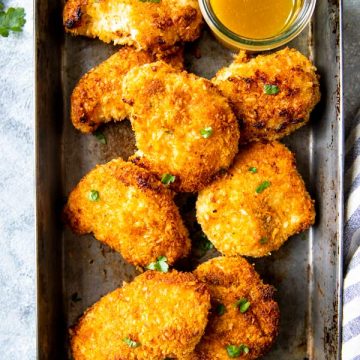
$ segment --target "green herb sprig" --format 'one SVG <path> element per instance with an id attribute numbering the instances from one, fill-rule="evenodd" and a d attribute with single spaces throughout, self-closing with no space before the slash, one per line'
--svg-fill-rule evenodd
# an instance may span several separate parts
<path id="1" fill-rule="evenodd" d="M 231 358 L 235 358 L 241 356 L 244 352 L 245 354 L 249 353 L 249 349 L 245 344 L 244 346 L 243 344 L 238 346 L 234 345 L 230 345 L 226 346 L 226 350 L 229 357 Z"/>
<path id="2" fill-rule="evenodd" d="M 266 84 L 265 86 L 264 84 L 264 93 L 268 95 L 275 95 L 279 93 L 279 87 L 275 85 L 270 84 Z"/>
<path id="3" fill-rule="evenodd" d="M 270 187 L 271 183 L 269 181 L 265 181 L 261 183 L 256 189 L 256 193 L 260 194 L 261 193 L 266 189 L 269 187 Z"/>
<path id="4" fill-rule="evenodd" d="M 251 304 L 246 298 L 240 298 L 234 305 L 235 307 L 239 309 L 241 313 L 245 313 L 249 308 Z"/>
<path id="5" fill-rule="evenodd" d="M 167 262 L 167 257 L 165 256 L 159 256 L 156 261 L 149 264 L 146 268 L 149 270 L 153 270 L 165 273 L 167 273 L 169 269 L 169 266 Z"/>
<path id="6" fill-rule="evenodd" d="M 141 344 L 138 342 L 134 341 L 127 337 L 128 338 L 124 338 L 123 341 L 126 344 L 130 347 L 132 348 L 136 348 L 140 346 Z"/>
<path id="7" fill-rule="evenodd" d="M 10 7 L 5 12 L 3 2 L 0 2 L 0 35 L 4 37 L 8 37 L 11 31 L 14 32 L 21 32 L 25 23 L 26 23 L 25 16 L 25 12 L 24 8 L 16 8 Z"/>

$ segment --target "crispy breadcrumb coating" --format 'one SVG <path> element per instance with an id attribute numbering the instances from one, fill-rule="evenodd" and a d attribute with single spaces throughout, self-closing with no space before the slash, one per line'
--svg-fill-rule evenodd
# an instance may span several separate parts
<path id="1" fill-rule="evenodd" d="M 199 360 L 226 360 L 230 358 L 225 347 L 231 345 L 247 347 L 248 351 L 243 352 L 239 357 L 243 359 L 256 359 L 265 354 L 273 343 L 278 333 L 279 319 L 279 308 L 273 297 L 275 290 L 272 286 L 265 285 L 256 271 L 243 257 L 218 257 L 201 264 L 194 272 L 195 276 L 207 285 L 211 296 L 212 308 L 205 334 L 195 349 Z M 243 305 L 241 309 L 239 304 L 240 300 Z"/>
<path id="2" fill-rule="evenodd" d="M 241 128 L 242 134 L 241 143 L 263 140 L 274 140 L 284 137 L 307 123 L 311 112 L 320 99 L 319 80 L 315 67 L 307 58 L 295 49 L 286 48 L 269 55 L 260 55 L 252 59 L 242 50 L 230 66 L 220 70 L 212 81 L 232 103 L 236 115 L 241 122 Z"/>
<path id="3" fill-rule="evenodd" d="M 172 264 L 178 259 L 187 255 L 190 249 L 190 241 L 177 208 L 173 201 L 173 194 L 160 183 L 153 174 L 131 163 L 127 163 L 120 159 L 116 159 L 104 165 L 99 165 L 85 176 L 71 193 L 64 211 L 65 219 L 74 232 L 81 234 L 93 233 L 96 238 L 121 253 L 125 260 L 135 265 L 146 266 L 155 261 L 159 256 L 166 256 L 168 263 Z"/>
<path id="4" fill-rule="evenodd" d="M 264 143 L 259 142 L 240 149 L 232 167 L 227 174 L 206 187 L 199 195 L 196 206 L 197 210 L 197 218 L 204 232 L 219 251 L 226 255 L 241 255 L 257 257 L 264 256 L 277 249 L 291 236 L 308 228 L 314 223 L 315 216 L 314 203 L 306 190 L 305 185 L 296 168 L 295 157 L 285 146 L 278 142 Z"/>
<path id="5" fill-rule="evenodd" d="M 122 81 L 123 77 L 132 67 L 155 61 L 159 58 L 172 64 L 172 66 L 183 69 L 183 48 L 179 47 L 171 54 L 165 54 L 161 53 L 154 55 L 145 51 L 138 51 L 134 48 L 130 47 L 122 47 L 120 50 L 99 65 L 92 69 L 82 77 L 74 89 L 71 98 L 71 119 L 74 126 L 79 130 L 85 133 L 95 131 L 101 124 L 113 120 L 120 121 L 128 117 L 128 107 L 122 100 Z"/>
<path id="6" fill-rule="evenodd" d="M 123 100 L 131 106 L 130 118 L 135 134 L 138 151 L 133 160 L 161 176 L 165 174 L 170 174 L 176 177 L 173 187 L 177 190 L 188 192 L 196 192 L 210 182 L 213 176 L 220 171 L 228 168 L 238 150 L 239 132 L 237 121 L 227 101 L 209 81 L 186 72 L 181 72 L 162 62 L 157 62 L 134 68 L 128 72 L 123 81 Z"/>
<path id="7" fill-rule="evenodd" d="M 170 50 L 173 45 L 179 42 L 195 41 L 199 36 L 202 24 L 202 17 L 197 0 L 187 0 L 179 1 L 171 0 L 151 1 L 129 0 L 68 0 L 64 7 L 63 20 L 66 31 L 74 35 L 82 35 L 94 38 L 96 37 L 107 43 L 111 42 L 122 45 L 132 45 L 139 49 L 148 50 L 155 52 L 162 50 Z"/>
<path id="8" fill-rule="evenodd" d="M 205 285 L 197 280 L 191 273 L 182 273 L 175 271 L 166 274 L 153 271 L 148 271 L 135 278 L 133 282 L 106 295 L 86 311 L 75 327 L 70 330 L 73 356 L 75 360 L 163 360 L 167 358 L 182 360 L 190 360 L 192 352 L 203 334 L 207 323 L 207 318 L 210 307 L 210 297 Z"/>

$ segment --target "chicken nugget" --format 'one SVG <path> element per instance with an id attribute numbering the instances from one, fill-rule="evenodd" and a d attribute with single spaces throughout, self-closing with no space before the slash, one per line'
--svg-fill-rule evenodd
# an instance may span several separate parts
<path id="1" fill-rule="evenodd" d="M 320 99 L 319 78 L 313 65 L 304 55 L 294 49 L 286 48 L 269 55 L 259 55 L 251 60 L 244 51 L 240 51 L 234 62 L 230 66 L 220 70 L 212 81 L 231 102 L 234 108 L 235 113 L 241 123 L 240 129 L 242 132 L 241 143 L 245 143 L 262 140 L 274 140 L 284 137 L 307 123 L 311 112 Z"/>
<path id="2" fill-rule="evenodd" d="M 304 182 L 297 171 L 294 155 L 280 142 L 262 143 L 258 142 L 241 148 L 232 166 L 226 175 L 218 179 L 200 192 L 196 205 L 197 211 L 197 218 L 204 232 L 217 249 L 225 255 L 241 255 L 259 257 L 270 254 L 271 251 L 276 250 L 291 236 L 308 228 L 314 223 L 315 216 L 314 203 L 306 190 Z"/>
<path id="3" fill-rule="evenodd" d="M 132 67 L 155 61 L 159 58 L 171 63 L 174 67 L 183 68 L 183 48 L 179 46 L 171 55 L 162 53 L 154 55 L 146 51 L 138 51 L 131 47 L 124 47 L 99 65 L 92 69 L 82 77 L 77 85 L 74 89 L 71 98 L 71 119 L 74 126 L 79 130 L 86 133 L 95 131 L 101 124 L 113 120 L 120 121 L 128 117 L 128 107 L 122 100 L 122 81 L 123 77 Z"/>
<path id="4" fill-rule="evenodd" d="M 170 50 L 173 45 L 179 42 L 194 41 L 200 36 L 202 17 L 197 0 L 189 0 L 179 1 L 171 0 L 151 1 L 129 0 L 68 0 L 63 10 L 63 21 L 66 31 L 74 35 L 82 35 L 93 38 L 97 37 L 104 42 L 125 45 L 132 45 L 139 49 L 154 51 Z"/>
<path id="5" fill-rule="evenodd" d="M 132 282 L 106 295 L 86 311 L 75 327 L 70 330 L 72 354 L 75 360 L 162 360 L 166 359 L 190 360 L 190 355 L 203 334 L 207 323 L 207 318 L 210 307 L 210 297 L 206 286 L 197 280 L 193 274 L 174 271 L 165 274 L 154 271 L 148 271 L 138 276 Z"/>
<path id="6" fill-rule="evenodd" d="M 196 192 L 210 182 L 213 176 L 220 171 L 228 168 L 238 150 L 239 132 L 237 121 L 227 101 L 210 81 L 184 71 L 180 72 L 162 61 L 134 68 L 127 73 L 123 81 L 123 99 L 131 106 L 130 121 L 135 132 L 136 144 L 139 151 L 135 154 L 133 161 L 172 181 L 174 189 L 186 192 Z"/>
<path id="7" fill-rule="evenodd" d="M 172 192 L 159 182 L 155 176 L 144 169 L 120 159 L 116 159 L 106 164 L 97 166 L 85 176 L 71 193 L 64 211 L 65 219 L 74 232 L 80 234 L 93 233 L 96 238 L 122 254 L 125 260 L 135 265 L 146 266 L 154 262 L 160 257 L 165 257 L 168 264 L 172 264 L 178 259 L 186 256 L 190 249 L 190 242 L 187 231 L 179 214 L 178 208 L 174 205 Z"/>
<path id="8" fill-rule="evenodd" d="M 243 257 L 218 257 L 201 264 L 194 272 L 195 276 L 207 285 L 210 293 L 212 308 L 205 334 L 195 349 L 199 360 L 228 360 L 229 358 L 256 359 L 265 354 L 270 348 L 278 334 L 279 320 L 279 306 L 273 298 L 275 290 L 272 286 L 265 285 L 256 271 Z"/>

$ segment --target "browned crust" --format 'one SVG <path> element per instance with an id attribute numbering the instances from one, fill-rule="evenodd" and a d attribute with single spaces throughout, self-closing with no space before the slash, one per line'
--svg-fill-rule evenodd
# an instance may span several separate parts
<path id="1" fill-rule="evenodd" d="M 93 233 L 96 238 L 121 253 L 126 260 L 136 265 L 145 266 L 156 260 L 160 256 L 166 256 L 170 265 L 178 259 L 187 255 L 190 249 L 190 242 L 187 231 L 183 224 L 178 210 L 172 199 L 173 193 L 163 185 L 159 181 L 153 174 L 133 164 L 117 159 L 103 165 L 99 165 L 82 179 L 69 196 L 68 202 L 64 209 L 64 218 L 74 232 L 81 234 Z M 98 190 L 100 195 L 98 201 L 89 201 L 89 194 L 91 190 Z"/>
<path id="2" fill-rule="evenodd" d="M 95 131 L 101 124 L 111 121 L 120 121 L 128 117 L 128 107 L 122 100 L 122 81 L 125 74 L 133 67 L 161 59 L 172 64 L 176 68 L 183 69 L 183 48 L 179 46 L 174 48 L 174 52 L 169 54 L 159 53 L 155 55 L 145 51 L 138 51 L 131 47 L 124 47 L 109 58 L 91 70 L 82 77 L 74 89 L 71 96 L 71 119 L 74 126 L 79 130 L 86 133 Z"/>
<path id="3" fill-rule="evenodd" d="M 233 63 L 229 67 L 221 69 L 212 80 L 232 104 L 235 113 L 241 124 L 242 135 L 241 143 L 246 143 L 254 141 L 279 139 L 289 134 L 307 123 L 311 112 L 320 99 L 319 77 L 314 66 L 308 59 L 295 49 L 286 48 L 269 55 L 262 55 L 252 58 L 246 53 L 241 51 Z M 264 85 L 276 85 L 279 90 L 279 94 L 269 95 L 264 93 Z"/>
<path id="4" fill-rule="evenodd" d="M 280 315 L 278 305 L 274 299 L 275 289 L 271 286 L 264 284 L 255 270 L 243 257 L 218 257 L 210 260 L 200 265 L 193 273 L 208 286 L 213 307 L 205 334 L 195 350 L 199 360 L 227 360 L 228 356 L 225 349 L 227 345 L 245 345 L 249 347 L 249 353 L 240 357 L 246 359 L 257 359 L 268 351 L 276 339 L 278 332 Z M 234 303 L 241 298 L 245 298 L 251 303 L 249 308 L 244 314 L 234 307 Z M 220 302 L 227 309 L 223 315 L 219 316 L 216 311 L 216 307 Z"/>
<path id="5" fill-rule="evenodd" d="M 133 282 L 106 295 L 87 310 L 74 327 L 70 329 L 72 354 L 75 360 L 95 360 L 107 359 L 158 360 L 167 357 L 186 360 L 193 359 L 192 353 L 204 332 L 207 321 L 207 317 L 210 306 L 210 298 L 206 285 L 198 281 L 195 276 L 190 273 L 181 273 L 174 271 L 165 274 L 154 271 L 148 271 L 138 276 Z M 138 348 L 128 348 L 123 341 L 126 336 L 140 343 Z M 181 301 L 177 297 L 182 294 Z M 165 313 L 166 321 L 162 318 Z"/>

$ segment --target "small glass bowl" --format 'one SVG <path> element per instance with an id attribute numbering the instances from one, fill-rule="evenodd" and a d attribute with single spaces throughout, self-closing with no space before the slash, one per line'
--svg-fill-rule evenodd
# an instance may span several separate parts
<path id="1" fill-rule="evenodd" d="M 281 46 L 287 43 L 300 34 L 300 33 L 306 26 L 310 20 L 315 8 L 316 0 L 303 0 L 302 5 L 291 24 L 288 26 L 281 32 L 275 36 L 263 39 L 253 39 L 240 36 L 230 30 L 223 25 L 214 13 L 209 0 L 199 0 L 199 3 L 202 14 L 206 22 L 218 40 L 226 46 L 235 49 L 243 49 L 253 51 L 261 51 L 273 49 Z"/>

